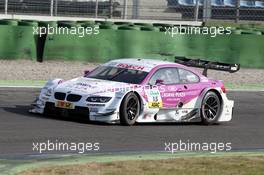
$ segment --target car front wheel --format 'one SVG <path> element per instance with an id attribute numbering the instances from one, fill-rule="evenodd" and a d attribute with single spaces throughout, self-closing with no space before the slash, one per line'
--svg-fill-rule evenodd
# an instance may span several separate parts
<path id="1" fill-rule="evenodd" d="M 131 125 L 135 124 L 136 121 L 139 115 L 140 111 L 140 102 L 136 94 L 132 92 L 129 92 L 124 98 L 121 104 L 120 109 L 120 123 L 123 125 L 131 126 Z"/>

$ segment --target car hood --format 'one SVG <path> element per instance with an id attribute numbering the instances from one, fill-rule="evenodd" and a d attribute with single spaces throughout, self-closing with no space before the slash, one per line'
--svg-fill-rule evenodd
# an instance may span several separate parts
<path id="1" fill-rule="evenodd" d="M 82 77 L 81 77 L 66 81 L 58 85 L 54 90 L 56 92 L 74 93 L 79 94 L 92 95 L 96 94 L 100 95 L 102 93 L 113 93 L 118 88 L 124 87 L 128 87 L 129 85 L 130 84 L 120 82 L 116 82 L 112 81 L 95 79 Z"/>

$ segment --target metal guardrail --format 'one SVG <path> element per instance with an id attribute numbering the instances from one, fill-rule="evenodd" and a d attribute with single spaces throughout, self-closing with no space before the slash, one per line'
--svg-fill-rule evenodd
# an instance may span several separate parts
<path id="1" fill-rule="evenodd" d="M 98 18 L 130 19 L 168 20 L 173 20 L 198 21 L 196 20 L 205 21 L 210 19 L 229 20 L 234 20 L 236 21 L 241 20 L 260 21 L 264 21 L 264 0 L 151 0 L 153 1 L 145 0 L 67 0 L 0 0 L 0 13 L 5 14 L 35 15 L 64 16 Z"/>

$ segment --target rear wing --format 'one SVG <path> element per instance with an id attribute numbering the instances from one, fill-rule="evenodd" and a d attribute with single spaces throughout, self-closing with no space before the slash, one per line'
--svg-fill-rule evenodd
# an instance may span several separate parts
<path id="1" fill-rule="evenodd" d="M 202 68 L 204 69 L 203 74 L 205 76 L 207 76 L 207 70 L 210 69 L 214 70 L 225 71 L 230 73 L 234 73 L 240 70 L 240 64 L 231 64 L 218 62 L 212 61 L 203 60 L 199 59 L 194 59 L 183 57 L 176 56 L 175 59 L 175 63 L 178 63 L 186 66 L 193 67 Z"/>

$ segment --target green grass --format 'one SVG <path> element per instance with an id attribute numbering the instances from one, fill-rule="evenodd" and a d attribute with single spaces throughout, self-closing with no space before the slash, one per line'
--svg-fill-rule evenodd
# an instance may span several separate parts
<path id="1" fill-rule="evenodd" d="M 41 87 L 45 85 L 46 81 L 40 80 L 0 80 L 0 86 L 39 86 Z"/>
<path id="2" fill-rule="evenodd" d="M 227 89 L 237 89 L 241 90 L 239 89 L 244 90 L 264 90 L 264 84 L 238 84 L 226 83 L 225 85 Z"/>
<path id="3" fill-rule="evenodd" d="M 238 163 L 243 159 L 248 162 L 252 161 L 257 157 L 261 157 L 261 163 L 263 163 L 264 152 L 260 150 L 261 151 L 249 152 L 221 152 L 213 154 L 206 152 L 179 152 L 174 154 L 161 152 L 137 153 L 127 153 L 109 154 L 105 154 L 77 155 L 46 156 L 44 157 L 31 157 L 31 159 L 11 160 L 0 160 L 0 175 L 14 175 L 23 172 L 28 175 L 32 173 L 39 174 L 47 175 L 68 174 L 78 174 L 78 172 L 74 172 L 71 170 L 76 170 L 76 166 L 78 171 L 84 168 L 85 171 L 90 172 L 90 169 L 86 169 L 85 170 L 86 165 L 89 168 L 90 164 L 97 166 L 106 166 L 103 169 L 107 170 L 107 166 L 108 166 L 111 165 L 119 167 L 125 166 L 132 165 L 136 167 L 140 164 L 145 165 L 137 168 L 143 168 L 140 170 L 144 171 L 153 172 L 153 174 L 157 174 L 152 170 L 152 162 L 156 167 L 155 171 L 162 173 L 157 167 L 161 167 L 161 171 L 167 171 L 160 162 L 168 164 L 169 169 L 173 169 L 172 165 L 174 166 L 178 164 L 181 165 L 182 160 L 186 160 L 184 165 L 189 168 L 191 164 L 187 162 L 192 162 L 192 160 L 197 158 L 197 160 L 192 163 L 198 163 L 202 160 L 208 158 L 205 164 L 209 163 L 215 159 L 219 158 L 219 161 L 224 163 L 231 159 Z M 120 172 L 114 172 L 117 170 L 112 169 L 110 174 L 120 174 Z M 128 173 L 132 174 L 135 172 L 131 169 Z M 54 168 L 58 170 L 58 172 L 53 172 Z M 198 165 L 194 165 L 194 167 L 199 168 L 199 163 Z M 83 172 L 81 173 L 86 175 L 88 174 Z M 91 173 L 95 170 L 91 169 Z M 260 162 L 256 162 L 257 165 Z M 68 170 L 64 169 L 68 167 Z"/>
<path id="4" fill-rule="evenodd" d="M 62 175 L 70 175 L 74 174 L 83 175 L 139 175 L 143 174 L 146 175 L 185 175 L 224 175 L 262 175 L 264 171 L 264 156 L 248 157 L 238 156 L 240 157 L 224 157 L 222 158 L 218 157 L 214 158 L 210 157 L 196 158 L 178 158 L 163 160 L 156 160 L 124 161 L 105 163 L 90 163 L 81 165 L 61 166 L 55 166 L 28 171 L 20 174 L 23 175 Z"/>

